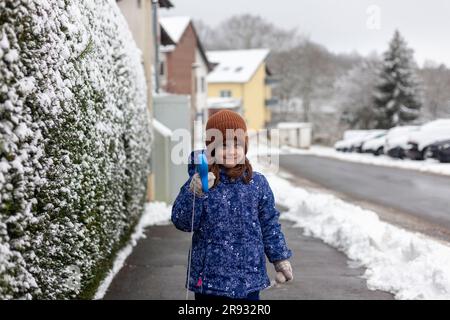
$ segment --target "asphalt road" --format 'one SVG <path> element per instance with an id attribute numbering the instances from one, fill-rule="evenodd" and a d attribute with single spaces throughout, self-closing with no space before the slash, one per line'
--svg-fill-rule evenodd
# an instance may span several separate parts
<path id="1" fill-rule="evenodd" d="M 301 229 L 293 227 L 293 222 L 280 220 L 288 245 L 293 252 L 292 263 L 294 274 L 294 280 L 288 284 L 263 290 L 261 294 L 261 299 L 277 300 L 290 299 L 347 299 L 351 300 L 368 299 L 393 299 L 391 294 L 379 291 L 369 291 L 364 280 L 361 276 L 365 270 L 358 268 L 351 268 L 345 255 L 319 240 L 303 236 Z M 187 257 L 190 240 L 189 233 L 179 231 L 173 225 L 149 227 L 145 232 L 146 238 L 140 240 L 120 271 L 113 280 L 104 298 L 108 300 L 123 299 L 174 299 L 181 300 L 185 299 L 186 291 L 184 287 L 187 264 Z M 267 261 L 267 269 L 271 278 L 274 278 L 274 266 Z M 193 300 L 194 296 L 190 291 L 189 300 Z"/>
<path id="2" fill-rule="evenodd" d="M 414 216 L 427 222 L 435 224 L 450 230 L 450 177 L 424 173 L 416 171 L 357 163 L 317 156 L 293 154 L 280 155 L 280 167 L 297 177 L 303 178 L 318 184 L 323 187 L 345 194 L 357 200 L 365 201 Z"/>

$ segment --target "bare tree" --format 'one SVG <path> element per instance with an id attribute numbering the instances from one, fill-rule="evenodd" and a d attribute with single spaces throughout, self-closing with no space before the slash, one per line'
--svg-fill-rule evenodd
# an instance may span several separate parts
<path id="1" fill-rule="evenodd" d="M 420 75 L 424 84 L 424 89 L 425 103 L 422 118 L 425 120 L 430 120 L 442 117 L 450 117 L 450 70 L 443 64 L 439 65 L 429 62 L 419 71 Z"/>
<path id="2" fill-rule="evenodd" d="M 331 105 L 331 100 L 335 97 L 334 86 L 336 79 L 344 74 L 356 64 L 365 59 L 356 54 L 335 54 L 328 51 L 325 47 L 310 40 L 295 29 L 286 30 L 279 28 L 261 17 L 246 14 L 232 17 L 222 22 L 215 28 L 211 28 L 200 21 L 195 22 L 197 31 L 206 50 L 218 50 L 262 48 L 268 48 L 272 51 L 267 60 L 267 64 L 274 77 L 279 81 L 273 92 L 280 100 L 280 104 L 272 113 L 272 121 L 312 121 L 317 132 L 327 129 L 327 135 L 334 136 L 324 122 L 329 118 L 320 115 L 322 105 Z"/>
<path id="3" fill-rule="evenodd" d="M 345 73 L 347 69 L 361 59 L 360 57 L 355 57 L 351 59 L 347 57 L 337 56 L 331 53 L 326 48 L 306 39 L 304 42 L 296 47 L 285 51 L 273 53 L 269 60 L 269 64 L 275 75 L 279 77 L 280 84 L 275 93 L 285 101 L 290 101 L 291 99 L 300 98 L 302 102 L 302 112 L 298 120 L 308 121 L 312 120 L 311 115 L 314 111 L 314 106 L 316 102 L 332 99 L 334 94 L 333 85 L 337 77 Z"/>
<path id="4" fill-rule="evenodd" d="M 215 30 L 201 20 L 197 19 L 193 21 L 193 22 L 196 32 L 201 41 L 203 46 L 208 50 L 212 50 L 212 42 L 214 41 L 215 35 Z"/>
<path id="5" fill-rule="evenodd" d="M 285 30 L 277 27 L 271 23 L 259 16 L 247 14 L 234 16 L 222 22 L 214 30 L 200 21 L 195 21 L 196 28 L 203 43 L 208 50 L 246 49 L 259 48 L 268 48 L 274 51 L 284 50 L 294 46 L 303 40 L 296 29 Z"/>
<path id="6" fill-rule="evenodd" d="M 353 68 L 347 73 L 336 81 L 335 88 L 335 98 L 336 104 L 340 113 L 340 121 L 349 128 L 358 129 L 371 129 L 375 127 L 376 123 L 376 116 L 374 111 L 373 92 L 374 92 L 377 78 L 377 71 L 380 67 L 380 60 L 376 59 L 367 59 Z"/>

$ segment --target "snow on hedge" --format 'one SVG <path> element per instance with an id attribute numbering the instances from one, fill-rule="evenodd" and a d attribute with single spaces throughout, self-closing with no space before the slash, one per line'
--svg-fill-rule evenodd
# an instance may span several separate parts
<path id="1" fill-rule="evenodd" d="M 113 256 L 128 238 L 143 211 L 150 152 L 151 139 L 149 116 L 146 106 L 146 86 L 140 53 L 115 2 L 111 0 L 82 1 L 50 0 L 2 0 L 0 4 L 0 299 L 23 298 L 58 298 L 91 297 L 102 278 L 109 269 Z"/>

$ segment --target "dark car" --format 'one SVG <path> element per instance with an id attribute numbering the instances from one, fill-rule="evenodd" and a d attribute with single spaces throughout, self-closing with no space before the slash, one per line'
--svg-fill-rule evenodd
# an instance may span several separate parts
<path id="1" fill-rule="evenodd" d="M 409 141 L 408 143 L 408 147 L 405 152 L 407 157 L 412 160 L 424 160 L 424 152 L 420 151 L 417 143 Z"/>
<path id="2" fill-rule="evenodd" d="M 446 141 L 450 139 L 450 118 L 448 119 L 438 119 L 429 122 L 421 126 L 419 130 L 411 133 L 408 139 L 408 147 L 406 153 L 409 158 L 413 160 L 423 160 L 427 158 L 427 156 L 433 156 L 433 151 L 431 148 L 431 146 L 436 143 L 440 143 L 442 141 Z"/>
<path id="3" fill-rule="evenodd" d="M 423 157 L 426 159 L 429 158 L 438 159 L 438 153 L 439 147 L 442 143 L 442 141 L 441 141 L 434 143 L 429 146 L 425 149 Z"/>
<path id="4" fill-rule="evenodd" d="M 423 160 L 431 158 L 436 159 L 438 159 L 438 150 L 442 143 L 446 142 L 444 141 L 439 141 L 426 146 L 421 152 L 418 148 L 418 144 L 411 142 L 407 143 L 409 147 L 405 154 L 412 160 Z"/>
<path id="5" fill-rule="evenodd" d="M 440 143 L 437 147 L 437 159 L 442 163 L 450 163 L 450 140 L 448 140 Z"/>
<path id="6" fill-rule="evenodd" d="M 407 157 L 405 149 L 399 146 L 400 147 L 395 147 L 387 151 L 387 155 L 393 158 L 403 159 Z"/>

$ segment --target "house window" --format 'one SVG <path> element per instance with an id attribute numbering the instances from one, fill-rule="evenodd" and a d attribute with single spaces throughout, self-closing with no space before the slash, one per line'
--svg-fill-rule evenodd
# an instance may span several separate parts
<path id="1" fill-rule="evenodd" d="M 221 90 L 220 93 L 220 97 L 226 98 L 228 97 L 232 97 L 232 95 L 231 90 Z"/>
<path id="2" fill-rule="evenodd" d="M 201 77 L 201 92 L 204 93 L 206 91 L 205 86 L 205 78 L 203 77 Z"/>
<path id="3" fill-rule="evenodd" d="M 160 74 L 162 77 L 165 73 L 165 65 L 163 61 L 161 61 L 160 64 Z"/>

